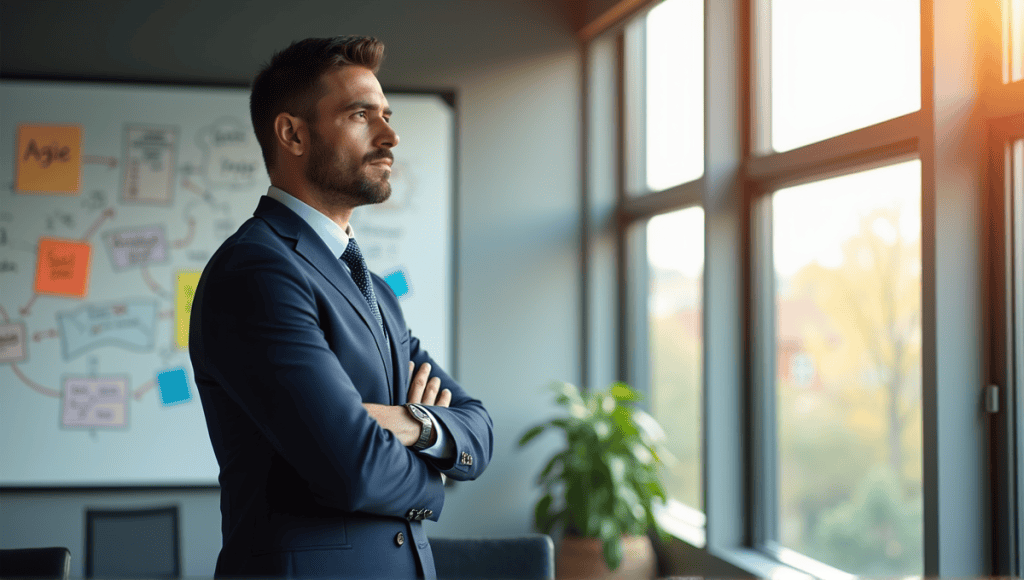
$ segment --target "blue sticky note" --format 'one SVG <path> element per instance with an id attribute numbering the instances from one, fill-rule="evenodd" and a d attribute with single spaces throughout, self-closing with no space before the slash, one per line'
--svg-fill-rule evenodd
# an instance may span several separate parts
<path id="1" fill-rule="evenodd" d="M 407 294 L 408 294 L 410 289 L 404 273 L 401 269 L 396 271 L 384 277 L 384 279 L 393 290 L 397 297 L 401 298 Z"/>
<path id="2" fill-rule="evenodd" d="M 168 406 L 190 401 L 192 397 L 186 373 L 182 367 L 159 373 L 157 377 L 161 401 L 163 405 Z"/>

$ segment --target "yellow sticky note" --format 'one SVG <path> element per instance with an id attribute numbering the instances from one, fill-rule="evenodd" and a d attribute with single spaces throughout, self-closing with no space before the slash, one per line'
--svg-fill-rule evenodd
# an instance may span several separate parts
<path id="1" fill-rule="evenodd" d="M 179 271 L 177 275 L 175 296 L 176 328 L 176 343 L 179 349 L 186 349 L 188 345 L 190 317 L 192 304 L 196 288 L 201 275 L 201 271 Z"/>
<path id="2" fill-rule="evenodd" d="M 82 160 L 81 144 L 82 140 L 82 127 L 75 125 L 26 125 L 19 125 L 18 129 L 16 171 L 17 169 L 16 189 L 20 191 L 77 195 L 80 191 Z"/>

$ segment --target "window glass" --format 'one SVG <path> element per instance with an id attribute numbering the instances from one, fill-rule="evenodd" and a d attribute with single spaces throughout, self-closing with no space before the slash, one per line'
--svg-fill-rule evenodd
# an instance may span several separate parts
<path id="1" fill-rule="evenodd" d="M 673 456 L 667 463 L 664 477 L 667 494 L 694 509 L 702 509 L 701 468 L 702 374 L 702 286 L 704 255 L 704 214 L 702 208 L 696 207 L 676 211 L 651 218 L 647 224 L 648 286 L 648 319 L 652 413 L 666 432 L 669 450 Z"/>
<path id="2" fill-rule="evenodd" d="M 646 41 L 646 138 L 647 187 L 651 190 L 659 190 L 699 178 L 703 173 L 703 56 L 703 0 L 667 0 L 652 9 L 647 16 Z"/>
<path id="3" fill-rule="evenodd" d="M 771 0 L 770 28 L 771 64 L 771 128 L 773 149 L 785 151 L 912 112 L 920 108 L 920 5 L 918 0 L 859 0 L 855 2 L 827 2 L 819 0 Z"/>
<path id="4" fill-rule="evenodd" d="M 921 164 L 917 160 L 776 191 L 772 200 L 773 253 L 776 279 L 776 404 L 778 543 L 848 573 L 879 577 L 922 574 L 923 570 L 921 367 Z"/>
<path id="5" fill-rule="evenodd" d="M 650 10 L 645 17 L 627 27 L 627 76 L 630 94 L 627 98 L 628 135 L 631 163 L 629 179 L 629 192 L 634 194 L 658 191 L 699 178 L 703 173 L 703 105 L 704 69 L 703 0 L 665 0 Z"/>

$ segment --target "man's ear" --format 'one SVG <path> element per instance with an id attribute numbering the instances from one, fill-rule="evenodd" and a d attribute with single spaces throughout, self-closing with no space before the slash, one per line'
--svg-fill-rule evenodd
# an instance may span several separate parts
<path id="1" fill-rule="evenodd" d="M 304 155 L 308 150 L 310 140 L 307 123 L 301 118 L 291 115 L 285 112 L 280 112 L 274 120 L 274 135 L 279 146 L 285 151 L 297 157 Z"/>

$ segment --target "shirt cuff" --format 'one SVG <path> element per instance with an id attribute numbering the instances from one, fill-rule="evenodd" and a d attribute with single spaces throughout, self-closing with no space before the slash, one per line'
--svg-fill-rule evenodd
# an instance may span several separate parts
<path id="1" fill-rule="evenodd" d="M 423 406 L 432 422 L 432 426 L 437 435 L 435 443 L 431 446 L 421 450 L 418 452 L 440 459 L 446 459 L 454 457 L 454 443 L 451 438 L 442 425 L 430 411 L 427 406 Z"/>

